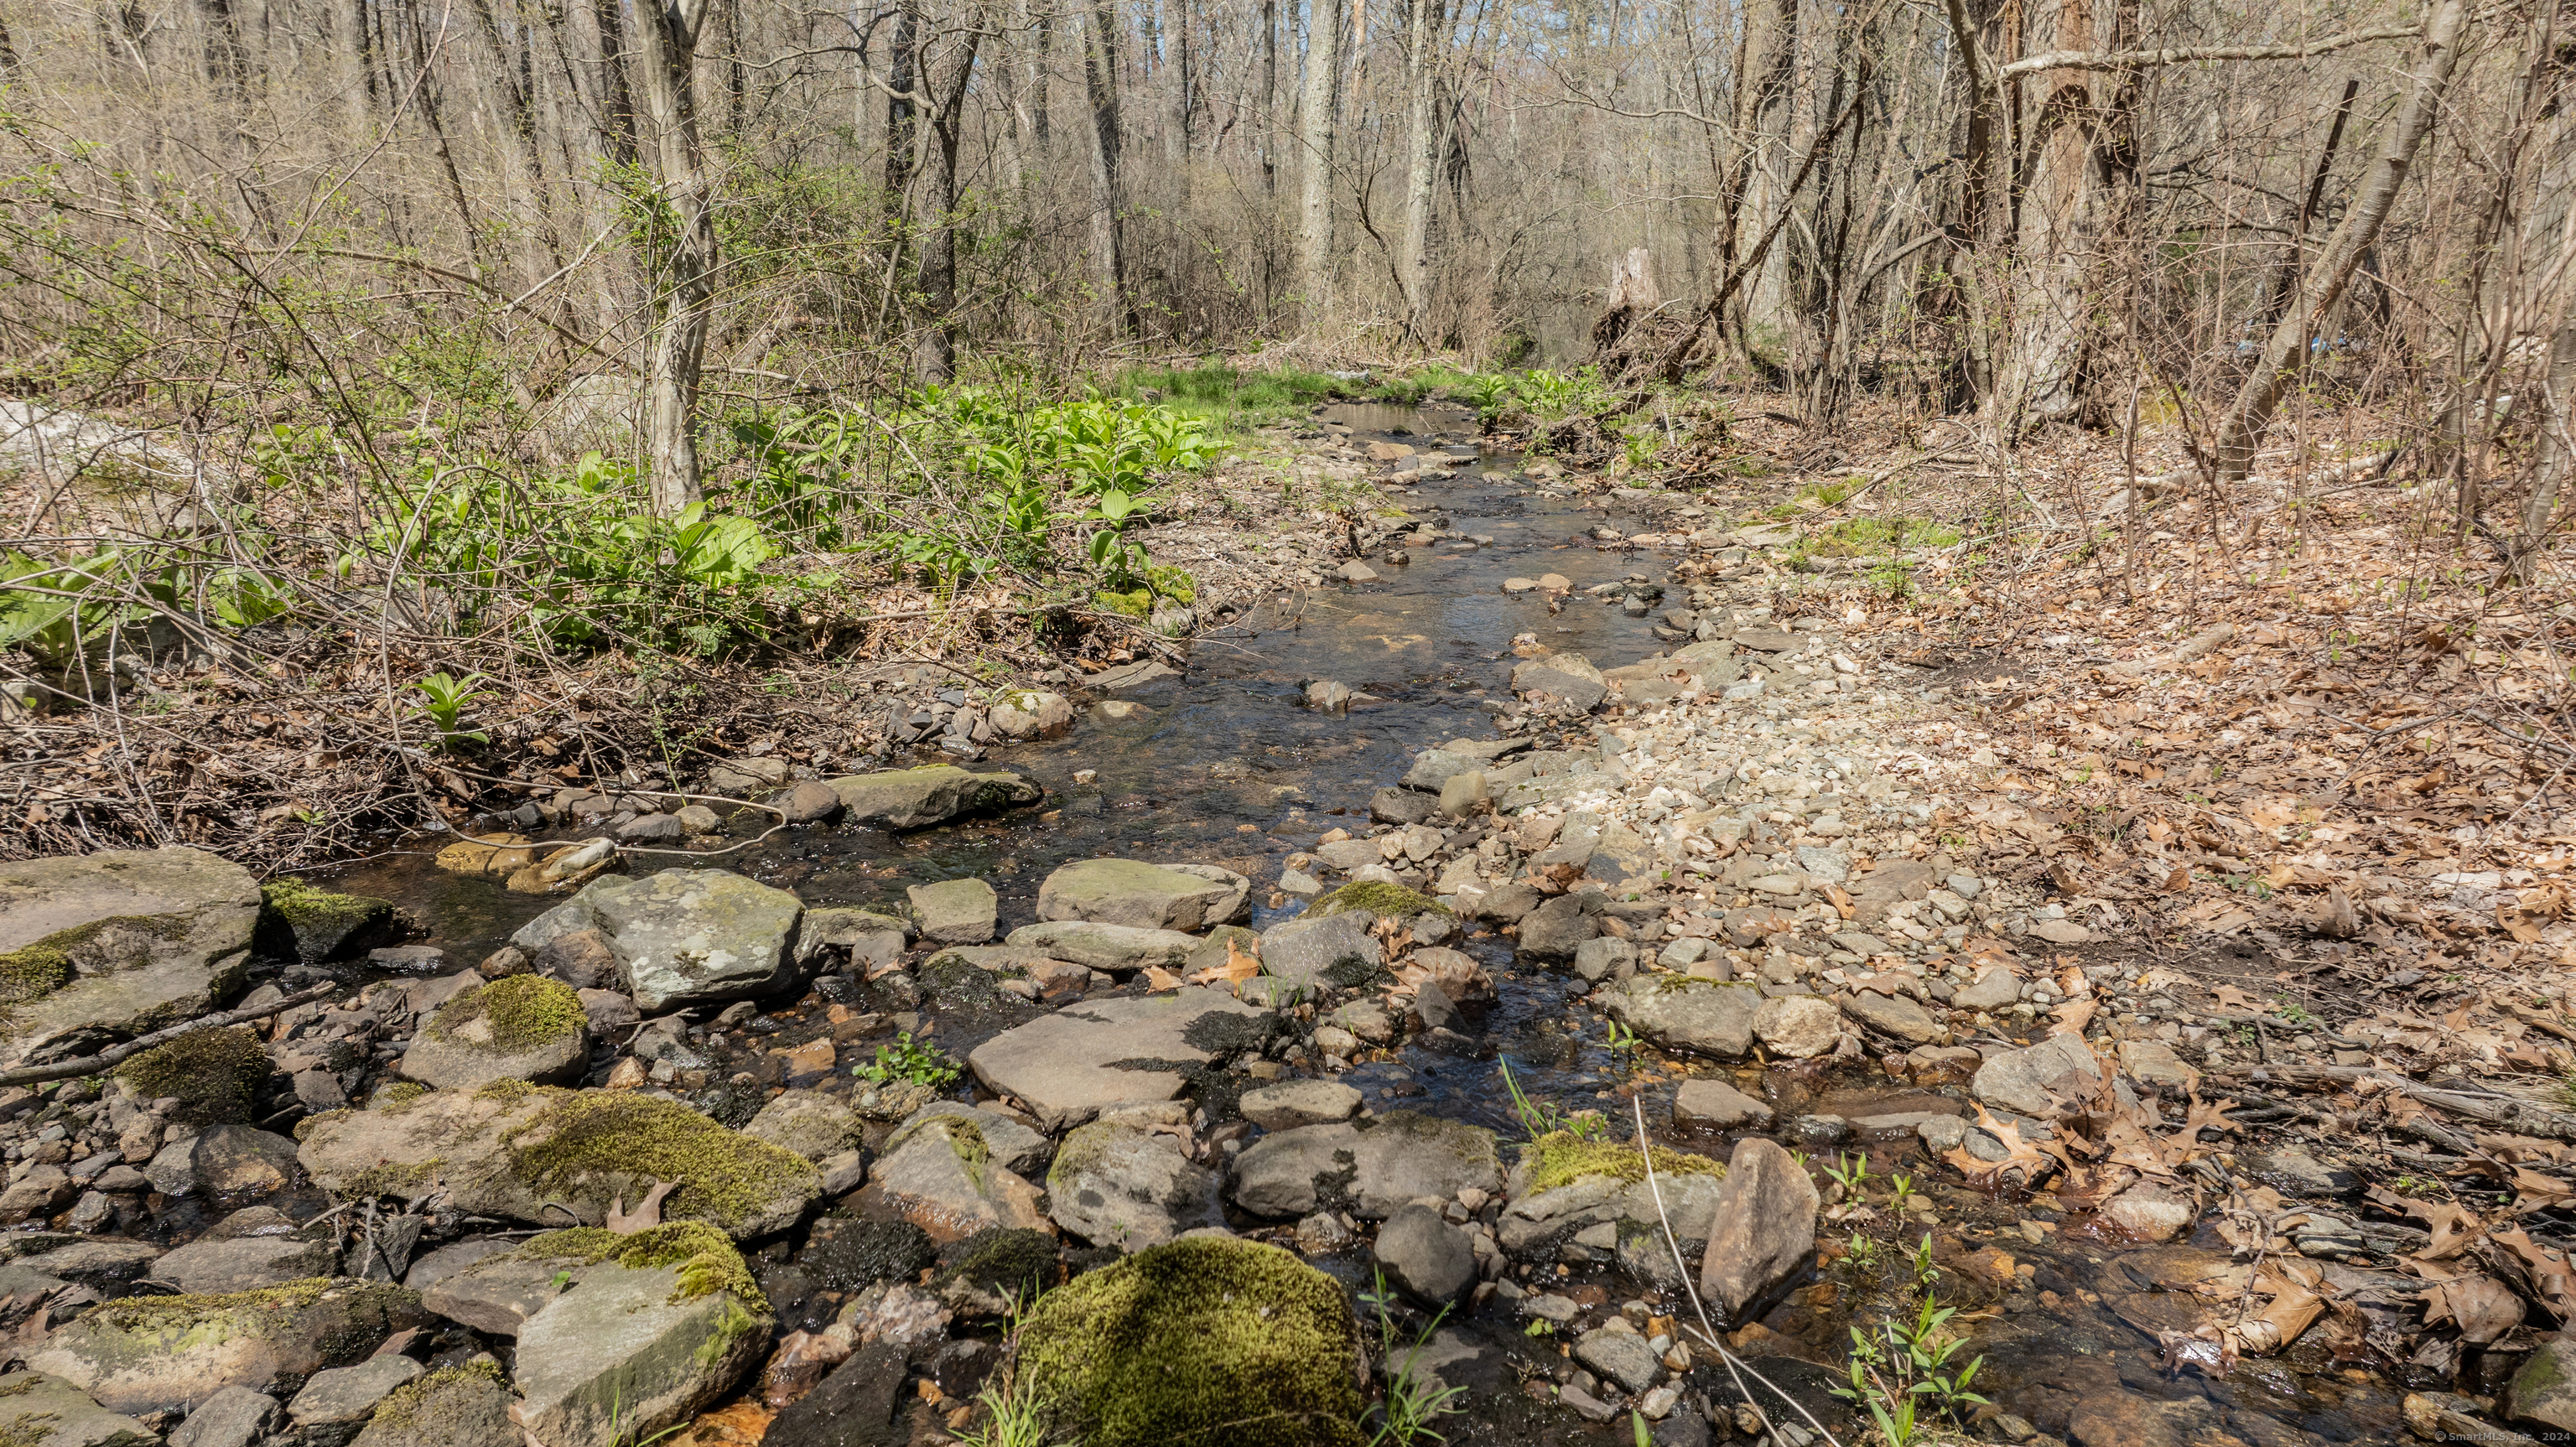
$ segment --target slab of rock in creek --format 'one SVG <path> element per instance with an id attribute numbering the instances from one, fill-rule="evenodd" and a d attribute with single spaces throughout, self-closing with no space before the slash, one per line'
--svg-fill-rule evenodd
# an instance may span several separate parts
<path id="1" fill-rule="evenodd" d="M 1320 1209 L 1346 1210 L 1364 1218 L 1381 1220 L 1408 1203 L 1426 1196 L 1447 1200 L 1470 1186 L 1493 1194 L 1502 1188 L 1503 1174 L 1493 1134 L 1479 1127 L 1405 1111 L 1392 1111 L 1365 1123 L 1305 1126 L 1264 1136 L 1238 1156 L 1231 1190 L 1235 1202 L 1249 1213 L 1270 1218 L 1302 1217 Z"/>
<path id="2" fill-rule="evenodd" d="M 971 1052 L 968 1065 L 989 1090 L 1018 1098 L 1041 1129 L 1053 1133 L 1088 1121 L 1104 1110 L 1176 1099 L 1187 1082 L 1185 1073 L 1258 1047 L 1276 1026 L 1276 1015 L 1215 990 L 1189 986 L 1165 995 L 1084 1002 L 999 1034 Z"/>
<path id="3" fill-rule="evenodd" d="M 571 1274 L 559 1259 L 506 1248 L 443 1277 L 423 1289 L 421 1298 L 426 1311 L 490 1336 L 515 1338 L 528 1320 L 548 1306 L 568 1288 Z"/>
<path id="4" fill-rule="evenodd" d="M 1039 785 L 1013 772 L 974 773 L 952 765 L 929 766 L 836 778 L 826 782 L 842 802 L 846 822 L 874 828 L 899 831 L 927 828 L 963 815 L 995 811 L 1034 803 L 1044 794 Z"/>
<path id="5" fill-rule="evenodd" d="M 1186 962 L 1202 941 L 1180 931 L 1081 921 L 1056 921 L 1021 927 L 1007 935 L 1007 945 L 1117 975 L 1128 975 L 1149 967 L 1177 968 Z"/>
<path id="6" fill-rule="evenodd" d="M 858 1199 L 866 1211 L 911 1222 L 943 1245 L 991 1228 L 1042 1229 L 1046 1219 L 1033 1184 L 998 1163 L 970 1114 L 920 1114 L 889 1138 Z"/>
<path id="7" fill-rule="evenodd" d="M 1841 1036 L 1841 1015 L 1830 1002 L 1812 996 L 1792 995 L 1764 1000 L 1756 1011 L 1752 1029 L 1770 1051 L 1786 1058 L 1806 1059 L 1828 1054 L 1838 1046 Z"/>
<path id="8" fill-rule="evenodd" d="M 1600 935 L 1596 896 L 1588 894 L 1563 894 L 1549 900 L 1523 915 L 1518 924 L 1517 953 L 1535 960 L 1564 960 L 1573 958 L 1583 943 Z"/>
<path id="9" fill-rule="evenodd" d="M 204 1238 L 162 1256 L 150 1266 L 152 1278 L 176 1286 L 182 1293 L 203 1295 L 244 1292 L 336 1273 L 340 1254 L 331 1242 L 304 1239 L 290 1234 L 225 1239 Z"/>
<path id="10" fill-rule="evenodd" d="M 1379 940 L 1369 932 L 1370 917 L 1359 912 L 1345 912 L 1316 917 L 1299 917 L 1273 926 L 1262 934 L 1260 953 L 1263 974 L 1310 991 L 1326 985 L 1348 989 L 1366 980 L 1383 965 L 1384 954 Z"/>
<path id="11" fill-rule="evenodd" d="M 1155 1131 L 1150 1124 L 1124 1113 L 1079 1127 L 1067 1135 L 1047 1176 L 1048 1207 L 1056 1225 L 1094 1245 L 1132 1252 L 1167 1243 L 1187 1229 L 1204 1224 L 1221 1224 L 1214 1200 L 1215 1177 L 1189 1160 L 1175 1135 Z"/>
<path id="12" fill-rule="evenodd" d="M 817 1091 L 791 1089 L 767 1102 L 741 1130 L 744 1135 L 818 1162 L 860 1145 L 863 1121 L 843 1098 Z"/>
<path id="13" fill-rule="evenodd" d="M 1815 1249 L 1815 1225 L 1821 1199 L 1814 1183 L 1797 1160 L 1775 1142 L 1757 1137 L 1737 1142 L 1718 1193 L 1699 1288 L 1724 1323 L 1730 1321 L 1808 1264 Z"/>
<path id="14" fill-rule="evenodd" d="M 70 1381 L 40 1372 L 18 1371 L 0 1377 L 0 1443 L 29 1447 L 156 1447 L 162 1439 L 133 1418 L 104 1409 Z"/>
<path id="15" fill-rule="evenodd" d="M 207 1296 L 131 1297 L 109 1303 L 56 1330 L 26 1358 L 28 1367 L 66 1380 L 112 1411 L 135 1413 L 182 1409 L 229 1385 L 264 1390 L 274 1381 L 364 1359 L 388 1336 L 424 1322 L 418 1296 L 404 1287 L 313 1279 L 250 1293 Z"/>
<path id="16" fill-rule="evenodd" d="M 242 1387 L 227 1387 L 193 1406 L 184 1422 L 169 1438 L 170 1447 L 253 1447 L 267 1439 L 279 1413 L 279 1404 L 271 1396 Z"/>
<path id="17" fill-rule="evenodd" d="M 485 1359 L 440 1369 L 396 1389 L 383 1400 L 351 1447 L 515 1447 L 526 1439 L 508 1415 L 512 1400 L 497 1366 Z"/>
<path id="18" fill-rule="evenodd" d="M 1340 1284 L 1279 1247 L 1227 1237 L 1197 1237 L 1158 1247 L 1080 1276 L 1042 1297 L 1022 1323 L 1018 1352 L 1019 1380 L 1095 1427 L 1084 1432 L 1085 1447 L 1214 1447 L 1261 1443 L 1281 1447 L 1356 1447 L 1368 1439 L 1360 1424 L 1358 1324 Z"/>
<path id="19" fill-rule="evenodd" d="M 648 1017 L 698 1005 L 777 993 L 793 980 L 798 966 L 792 949 L 804 909 L 794 895 L 727 871 L 677 869 L 642 877 L 610 876 L 594 881 L 571 900 L 539 916 L 514 934 L 511 941 L 534 956 L 559 937 L 594 928 L 606 938 L 623 974 L 626 992 Z"/>
<path id="20" fill-rule="evenodd" d="M 1841 997 L 1839 1003 L 1842 1013 L 1877 1032 L 1917 1045 L 1947 1042 L 1949 1031 L 1921 1005 L 1910 997 L 1882 995 L 1871 990 Z"/>
<path id="21" fill-rule="evenodd" d="M 1096 859 L 1073 862 L 1052 872 L 1041 885 L 1036 910 L 1040 921 L 1086 921 L 1148 929 L 1193 932 L 1233 921 L 1246 914 L 1251 885 L 1247 877 L 1217 866 L 1193 864 L 1158 865 L 1130 859 Z"/>
<path id="22" fill-rule="evenodd" d="M 1609 691 L 1600 670 L 1579 654 L 1557 654 L 1520 663 L 1512 672 L 1510 686 L 1516 694 L 1537 696 L 1587 712 L 1601 703 Z"/>
<path id="23" fill-rule="evenodd" d="M 1752 1047 L 1754 1018 L 1763 1001 L 1754 985 L 1663 974 L 1641 975 L 1601 991 L 1597 996 L 1611 1018 L 1663 1048 L 1694 1051 L 1720 1057 L 1740 1057 Z"/>
<path id="24" fill-rule="evenodd" d="M 473 1090 L 498 1079 L 564 1085 L 578 1080 L 587 1069 L 590 1044 L 587 1013 L 577 990 L 557 980 L 529 973 L 466 988 L 437 1009 L 417 1033 L 398 1065 L 400 1075 L 436 1088 Z"/>
<path id="25" fill-rule="evenodd" d="M 1033 690 L 1012 690 L 996 700 L 988 716 L 995 731 L 1006 739 L 1054 738 L 1070 730 L 1075 718 L 1070 702 L 1058 693 Z"/>
<path id="26" fill-rule="evenodd" d="M 600 1223 L 615 1196 L 634 1204 L 660 1179 L 684 1183 L 662 1203 L 665 1220 L 706 1222 L 745 1240 L 767 1235 L 792 1225 L 821 1190 L 820 1175 L 811 1161 L 723 1127 L 677 1101 L 640 1092 L 497 1086 L 474 1092 L 435 1091 L 398 1106 L 316 1116 L 297 1156 L 316 1184 L 339 1198 L 394 1197 L 411 1202 L 444 1190 L 450 1208 L 462 1213 L 504 1216 L 534 1224 Z"/>
<path id="27" fill-rule="evenodd" d="M 1684 1081 L 1677 1090 L 1673 1108 L 1673 1120 L 1676 1125 L 1697 1125 L 1723 1130 L 1750 1126 L 1757 1128 L 1768 1126 L 1774 1115 L 1773 1107 L 1745 1094 L 1726 1082 L 1710 1078 L 1695 1078 Z"/>
<path id="28" fill-rule="evenodd" d="M 1044 1173 L 1056 1149 L 1053 1140 L 999 1110 L 982 1108 L 951 1100 L 937 1100 L 922 1107 L 902 1123 L 906 1128 L 933 1115 L 960 1116 L 974 1125 L 992 1159 L 1014 1173 L 1033 1179 Z"/>
<path id="29" fill-rule="evenodd" d="M 208 1013 L 232 994 L 242 980 L 263 904 L 259 886 L 246 870 L 202 849 L 174 847 L 152 851 L 113 851 L 0 864 L 0 983 L 10 1001 L 0 1036 L 0 1067 L 57 1059 Z"/>
<path id="30" fill-rule="evenodd" d="M 700 1258 L 644 1269 L 604 1261 L 586 1270 L 579 1283 L 528 1321 L 517 1338 L 512 1379 L 522 1399 L 513 1415 L 535 1439 L 554 1447 L 612 1447 L 648 1439 L 725 1397 L 768 1349 L 774 1324 L 736 1256 L 726 1272 Z"/>
<path id="31" fill-rule="evenodd" d="M 1469 754 L 1452 752 L 1444 748 L 1425 750 L 1414 758 L 1401 782 L 1406 788 L 1437 794 L 1451 778 L 1472 771 L 1481 771 L 1488 760 Z"/>
<path id="32" fill-rule="evenodd" d="M 287 1404 L 288 1417 L 299 1427 L 325 1426 L 364 1421 L 389 1393 L 424 1374 L 421 1364 L 401 1355 L 378 1355 L 351 1367 L 329 1369 L 315 1374 Z"/>
<path id="33" fill-rule="evenodd" d="M 796 955 L 800 966 L 813 966 L 827 956 L 842 956 L 862 974 L 871 966 L 897 964 L 904 956 L 910 935 L 909 923 L 888 916 L 858 909 L 808 909 L 799 927 Z"/>
<path id="34" fill-rule="evenodd" d="M 976 946 L 992 939 L 998 916 L 998 898 L 991 884 L 979 878 L 965 878 L 909 887 L 908 897 L 921 938 L 929 942 Z"/>
<path id="35" fill-rule="evenodd" d="M 1266 1130 L 1279 1131 L 1314 1124 L 1327 1124 L 1347 1120 L 1357 1113 L 1363 1098 L 1358 1090 L 1340 1082 L 1321 1080 L 1290 1080 L 1244 1092 L 1239 1103 L 1240 1114 Z"/>
<path id="36" fill-rule="evenodd" d="M 2075 1103 L 2097 1090 L 2107 1069 L 2078 1036 L 2058 1034 L 2028 1048 L 2003 1052 L 1986 1060 L 1971 1080 L 1971 1093 L 1986 1105 L 2033 1118 L 2053 1121 L 2069 1115 Z M 2114 1082 L 2126 1105 L 2136 1103 L 2125 1079 Z"/>

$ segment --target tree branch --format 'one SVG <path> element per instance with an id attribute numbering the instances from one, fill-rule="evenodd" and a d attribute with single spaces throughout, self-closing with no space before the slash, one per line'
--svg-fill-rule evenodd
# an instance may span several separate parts
<path id="1" fill-rule="evenodd" d="M 2101 71 L 2124 70 L 2211 60 L 2254 61 L 2305 59 L 2366 43 L 2413 38 L 2423 34 L 2423 25 L 2419 23 L 2351 32 L 2293 45 L 2185 47 L 2119 52 L 2051 51 L 2025 57 L 2002 66 L 1999 76 L 2006 79 L 2035 72 L 2060 69 Z"/>
<path id="2" fill-rule="evenodd" d="M 0 1072 L 0 1088 L 71 1078 L 105 1071 L 137 1054 L 190 1033 L 260 1020 L 329 996 L 341 988 L 337 982 L 325 982 L 266 1005 L 238 1009 L 223 1014 L 195 1019 L 145 1035 L 94 1055 Z"/>

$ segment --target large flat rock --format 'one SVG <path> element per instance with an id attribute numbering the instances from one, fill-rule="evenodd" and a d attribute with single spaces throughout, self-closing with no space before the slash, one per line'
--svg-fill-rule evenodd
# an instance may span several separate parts
<path id="1" fill-rule="evenodd" d="M 1665 974 L 1638 975 L 1598 995 L 1610 1017 L 1660 1046 L 1729 1058 L 1742 1056 L 1751 1048 L 1755 1016 L 1763 1001 L 1755 986 Z"/>
<path id="2" fill-rule="evenodd" d="M 517 1336 L 512 1377 L 522 1399 L 516 1415 L 534 1439 L 555 1447 L 624 1447 L 676 1426 L 725 1396 L 767 1350 L 775 1322 L 728 1289 L 693 1294 L 679 1266 L 640 1270 L 603 1262 L 584 1274 L 577 1285 L 528 1320 Z"/>
<path id="3" fill-rule="evenodd" d="M 262 904 L 261 891 L 249 872 L 205 850 L 175 847 L 151 851 L 113 851 L 0 865 L 0 1003 L 6 1003 L 7 1027 L 0 1035 L 0 1067 L 60 1059 L 206 1014 L 229 997 L 242 980 Z"/>
<path id="4" fill-rule="evenodd" d="M 1064 919 L 1027 926 L 1009 932 L 1007 945 L 1117 975 L 1131 974 L 1148 967 L 1176 968 L 1185 962 L 1203 941 L 1175 930 Z"/>
<path id="5" fill-rule="evenodd" d="M 794 895 L 724 870 L 668 870 L 645 877 L 609 876 L 591 883 L 572 899 L 523 926 L 511 939 L 532 956 L 556 939 L 588 928 L 607 938 L 634 1003 L 648 1016 L 686 1007 L 772 994 L 788 986 L 797 972 L 795 944 L 804 908 Z"/>
<path id="6" fill-rule="evenodd" d="M 1012 772 L 975 773 L 949 764 L 837 778 L 825 782 L 842 801 L 846 822 L 889 830 L 909 830 L 929 827 L 966 814 L 990 812 L 1036 802 L 1044 792 L 1036 783 Z"/>
<path id="7" fill-rule="evenodd" d="M 1105 1109 L 1171 1100 L 1186 1086 L 1186 1072 L 1259 1045 L 1274 1026 L 1274 1014 L 1215 990 L 1188 986 L 1166 995 L 1081 1003 L 996 1036 L 971 1052 L 969 1066 L 989 1090 L 1018 1097 L 1043 1129 L 1053 1134 L 1088 1121 Z"/>
<path id="8" fill-rule="evenodd" d="M 1130 859 L 1092 859 L 1071 863 L 1052 872 L 1041 886 L 1036 910 L 1041 921 L 1080 920 L 1142 928 L 1191 932 L 1234 921 L 1246 912 L 1251 882 L 1244 876 L 1216 866 L 1192 864 L 1158 865 Z"/>
<path id="9" fill-rule="evenodd" d="M 1498 1194 L 1505 1180 L 1493 1134 L 1479 1127 L 1405 1111 L 1391 1111 L 1363 1124 L 1317 1124 L 1271 1133 L 1249 1147 L 1237 1158 L 1232 1191 L 1236 1203 L 1251 1214 L 1273 1218 L 1300 1217 L 1321 1209 L 1345 1210 L 1363 1218 L 1382 1219 L 1421 1197 L 1449 1199 L 1468 1186 Z"/>
<path id="10" fill-rule="evenodd" d="M 388 1336 L 425 1320 L 416 1294 L 401 1287 L 345 1281 L 315 1280 L 237 1295 L 134 1297 L 112 1302 L 58 1329 L 26 1357 L 28 1368 L 66 1380 L 110 1411 L 136 1413 L 183 1409 L 230 1385 L 265 1391 L 273 1382 L 364 1359 Z"/>

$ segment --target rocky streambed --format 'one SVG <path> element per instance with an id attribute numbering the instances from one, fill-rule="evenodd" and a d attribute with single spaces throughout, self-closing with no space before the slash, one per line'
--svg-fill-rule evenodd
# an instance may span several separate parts
<path id="1" fill-rule="evenodd" d="M 887 698 L 948 760 L 814 779 L 777 760 L 540 799 L 469 841 L 285 886 L 187 848 L 37 862 L 0 876 L 0 1067 L 51 1062 L 207 1014 L 337 993 L 136 1056 L 112 1072 L 0 1092 L 0 1294 L 15 1369 L 0 1381 L 0 1443 L 433 1443 L 930 1443 L 988 1428 L 994 1403 L 1034 1403 L 1084 1443 L 1365 1443 L 1430 1398 L 1450 1443 L 1858 1442 L 1872 1420 L 1848 1388 L 1855 1328 L 1901 1396 L 1918 1346 L 1965 1395 L 1924 1429 L 1991 1442 L 2252 1444 L 2390 1440 L 2410 1422 L 2569 1426 L 2543 1350 L 2404 1382 L 2386 1350 L 2423 1288 L 2388 1265 L 2429 1238 L 2357 1205 L 2370 1166 L 2226 1119 L 2202 1077 L 2244 1065 L 2246 1044 L 2177 972 L 2093 938 L 2120 921 L 1989 869 L 1951 811 L 1949 764 L 1908 733 L 1942 706 L 1935 681 L 1878 658 L 1854 619 L 1792 608 L 1777 530 L 1733 528 L 1679 499 L 1595 491 L 1475 450 L 1458 418 L 1348 414 L 1306 438 L 1306 464 L 1385 478 L 1344 575 L 1197 640 L 1189 656 L 1000 699 L 906 683 Z"/>

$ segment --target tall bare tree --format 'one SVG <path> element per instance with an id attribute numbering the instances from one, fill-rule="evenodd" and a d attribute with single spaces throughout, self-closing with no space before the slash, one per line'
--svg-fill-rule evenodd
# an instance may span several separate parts
<path id="1" fill-rule="evenodd" d="M 1305 324 L 1311 329 L 1322 326 L 1330 311 L 1334 286 L 1334 168 L 1339 136 L 1340 0 L 1310 0 L 1299 117 L 1301 184 L 1297 237 L 1297 283 L 1304 307 Z"/>
<path id="2" fill-rule="evenodd" d="M 697 406 L 714 299 L 717 242 L 713 218 L 714 183 L 699 129 L 696 98 L 696 50 L 707 0 L 639 0 L 636 14 L 646 107 L 653 133 L 657 186 L 653 200 L 660 214 L 651 228 L 659 253 L 647 274 L 656 316 L 647 367 L 648 443 L 652 498 L 657 511 L 673 513 L 702 497 L 697 438 Z"/>

